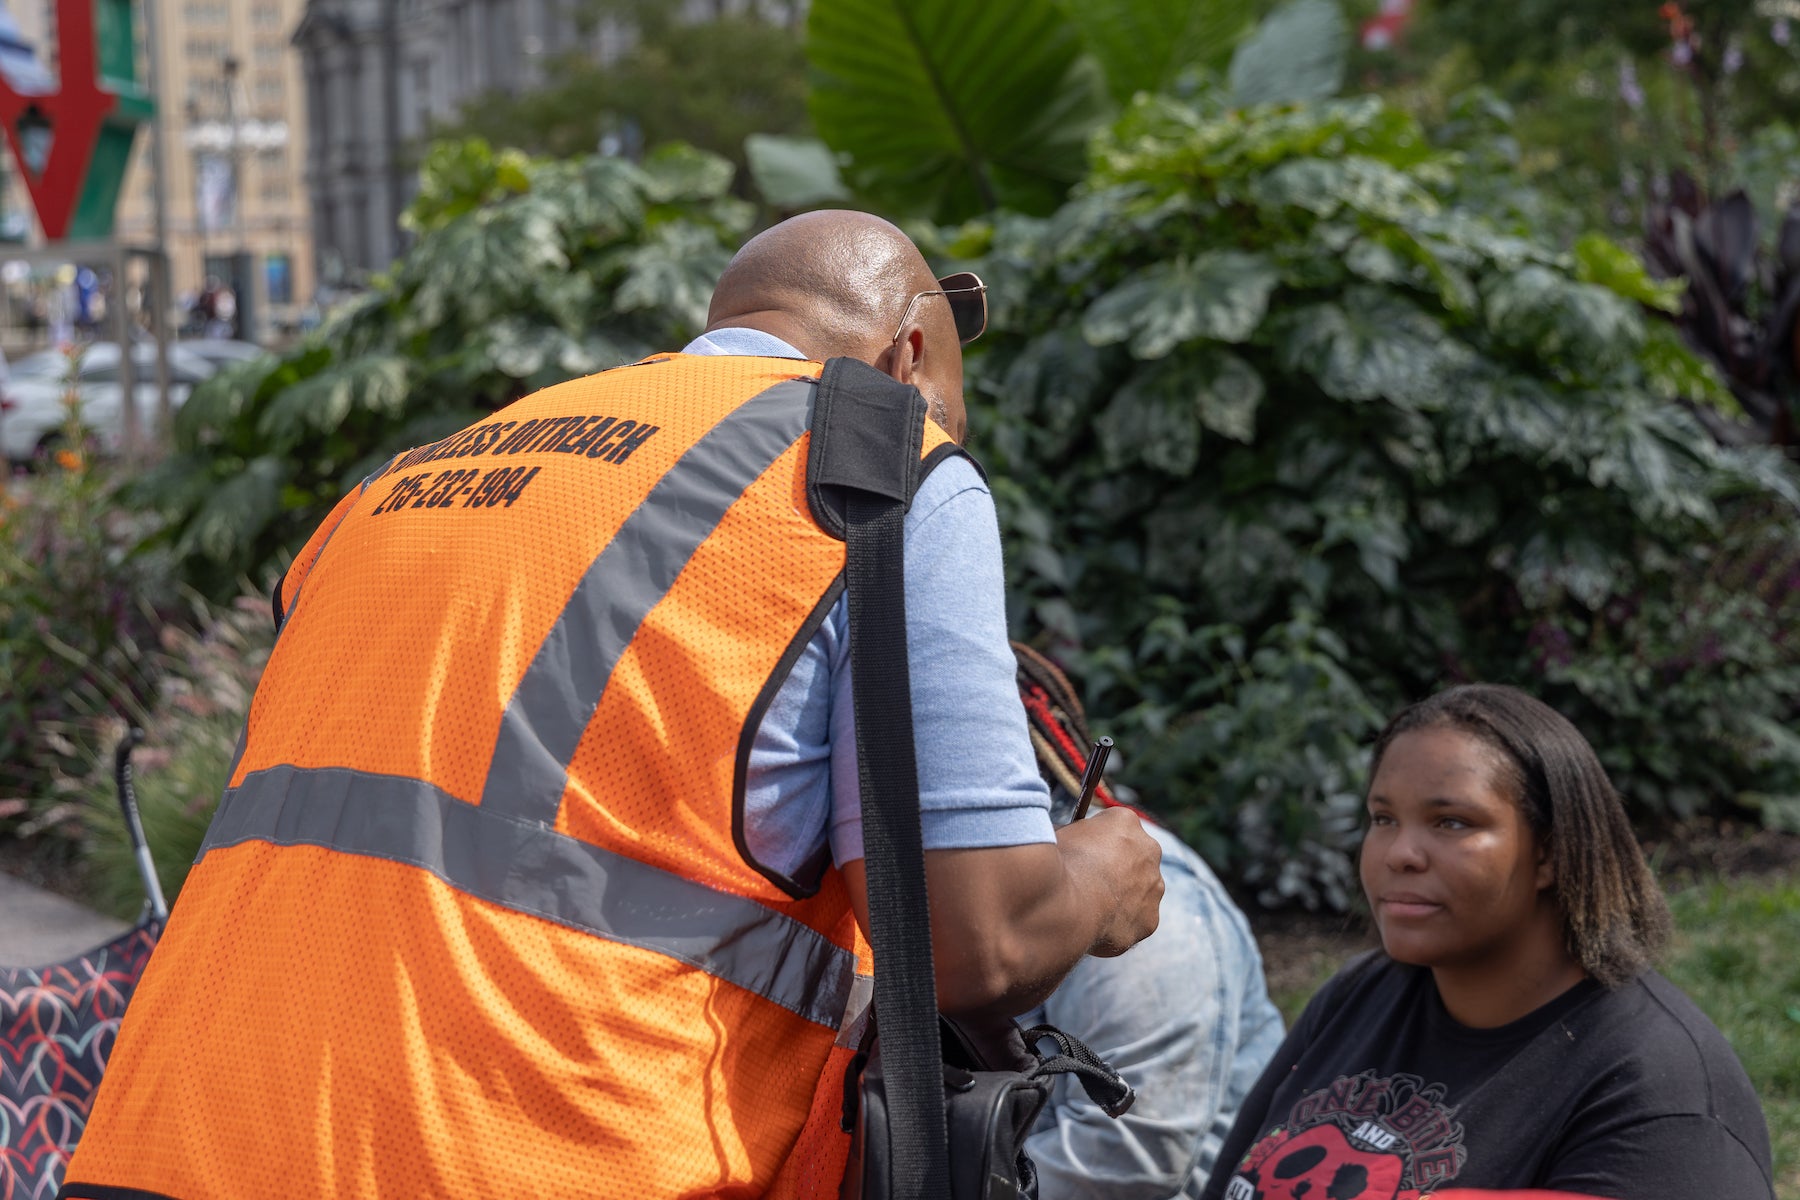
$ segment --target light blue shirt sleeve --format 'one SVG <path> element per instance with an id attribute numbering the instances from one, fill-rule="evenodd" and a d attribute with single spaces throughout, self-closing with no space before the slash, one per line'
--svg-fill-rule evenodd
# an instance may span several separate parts
<path id="1" fill-rule="evenodd" d="M 924 846 L 927 850 L 994 847 L 1054 841 L 1046 788 L 1037 772 L 1006 629 L 1001 545 L 993 497 L 971 463 L 956 457 L 940 464 L 923 482 L 904 521 L 907 639 Z M 847 603 L 841 596 L 776 692 L 755 734 L 745 776 L 744 843 L 758 863 L 792 879 L 827 845 L 837 865 L 863 857 Z M 695 340 L 683 352 L 802 357 L 786 343 L 758 330 L 721 329 Z"/>
<path id="2" fill-rule="evenodd" d="M 1283 1037 L 1282 1019 L 1267 996 L 1260 956 L 1246 922 L 1207 865 L 1172 833 L 1145 823 L 1162 846 L 1165 891 L 1158 930 L 1119 958 L 1084 958 L 1041 1008 L 1020 1018 L 1022 1026 L 1047 1022 L 1080 1039 L 1117 1069 L 1139 1093 L 1133 1108 L 1119 1120 L 1110 1119 L 1070 1077 L 1060 1080 L 1025 1149 L 1039 1171 L 1041 1200 L 1162 1200 L 1199 1196 L 1239 1108 Z"/>
<path id="3" fill-rule="evenodd" d="M 1054 841 L 1046 787 L 1038 773 L 1016 680 L 1016 662 L 1007 637 L 1001 546 L 993 498 L 971 463 L 956 457 L 941 464 L 923 483 L 906 518 L 905 562 L 907 642 L 924 845 L 926 850 L 1007 846 Z M 844 661 L 832 675 L 831 842 L 833 860 L 840 865 L 863 856 L 859 781 L 848 637 L 843 637 Z"/>

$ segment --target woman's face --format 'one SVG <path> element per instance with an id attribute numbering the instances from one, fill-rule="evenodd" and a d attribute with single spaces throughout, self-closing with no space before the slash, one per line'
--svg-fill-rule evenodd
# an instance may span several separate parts
<path id="1" fill-rule="evenodd" d="M 1477 737 L 1453 728 L 1427 728 L 1401 734 L 1389 744 L 1370 787 L 1367 802 L 1370 824 L 1360 855 L 1361 880 L 1387 953 L 1397 961 L 1431 968 L 1503 965 L 1521 955 L 1551 949 L 1538 943 L 1547 937 L 1560 942 L 1560 920 L 1544 921 L 1539 904 L 1553 904 L 1552 897 L 1541 895 L 1553 882 L 1553 871 L 1505 781 L 1499 752 Z"/>

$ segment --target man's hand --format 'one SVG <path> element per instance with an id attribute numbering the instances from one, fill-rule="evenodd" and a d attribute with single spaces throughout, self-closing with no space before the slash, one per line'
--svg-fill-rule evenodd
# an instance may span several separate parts
<path id="1" fill-rule="evenodd" d="M 1159 845 L 1129 810 L 1106 810 L 1059 832 L 1057 843 L 925 852 L 939 1008 L 949 1014 L 1013 1016 L 1039 1005 L 1085 953 L 1117 955 L 1154 931 L 1163 889 Z M 864 862 L 856 859 L 842 868 L 858 920 L 866 934 L 868 914 Z"/>
<path id="2" fill-rule="evenodd" d="M 1108 808 L 1058 830 L 1058 844 L 1066 871 L 1077 884 L 1094 888 L 1089 904 L 1103 919 L 1086 953 L 1104 957 L 1119 955 L 1156 931 L 1164 883 L 1160 870 L 1161 846 L 1143 828 L 1140 819 L 1127 808 Z"/>

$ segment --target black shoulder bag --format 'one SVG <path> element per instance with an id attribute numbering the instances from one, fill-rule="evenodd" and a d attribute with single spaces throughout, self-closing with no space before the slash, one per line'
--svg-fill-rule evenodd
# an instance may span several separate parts
<path id="1" fill-rule="evenodd" d="M 1075 1073 L 1097 1104 L 1117 1118 L 1136 1098 L 1127 1083 L 1076 1040 L 1046 1026 L 1023 1033 L 1009 1021 L 999 1038 L 978 1039 L 937 1011 L 921 831 L 905 627 L 903 519 L 926 466 L 920 460 L 926 405 L 919 392 L 856 360 L 836 359 L 826 363 L 816 397 L 808 467 L 808 501 L 824 528 L 846 539 L 848 606 L 870 931 L 875 960 L 874 1019 L 845 1077 L 844 1127 L 854 1138 L 842 1194 L 852 1200 L 1008 1200 L 1036 1196 L 1036 1175 L 1022 1147 L 1059 1074 Z M 1054 1040 L 1060 1052 L 1045 1058 L 1033 1049 L 1041 1037 Z"/>

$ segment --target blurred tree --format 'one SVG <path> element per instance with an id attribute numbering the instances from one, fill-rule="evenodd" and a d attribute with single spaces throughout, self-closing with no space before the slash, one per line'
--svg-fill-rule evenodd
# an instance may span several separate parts
<path id="1" fill-rule="evenodd" d="M 588 33 L 604 27 L 634 41 L 630 51 L 605 64 L 584 51 L 568 51 L 549 58 L 542 88 L 516 95 L 489 92 L 468 102 L 455 125 L 434 132 L 440 135 L 483 138 L 493 144 L 560 158 L 590 153 L 605 142 L 626 152 L 680 140 L 731 159 L 739 168 L 740 186 L 747 178 L 744 142 L 747 135 L 807 133 L 806 82 L 797 4 L 749 5 L 714 2 L 710 20 L 681 20 L 680 6 L 653 0 L 579 0 L 579 14 Z"/>
<path id="2" fill-rule="evenodd" d="M 1658 12 L 1658 0 L 1622 3 L 1618 0 L 1517 0 L 1503 7 L 1474 0 L 1435 0 L 1422 10 L 1416 28 L 1427 29 L 1434 23 L 1442 35 L 1468 45 L 1486 75 L 1502 78 L 1522 64 L 1541 64 L 1575 55 L 1596 43 L 1607 42 L 1641 56 L 1653 54 L 1667 46 L 1667 32 Z M 1747 16 L 1754 7 L 1754 0 L 1716 0 L 1706 6 L 1710 10 L 1731 10 L 1733 16 Z"/>
<path id="3" fill-rule="evenodd" d="M 1420 9 L 1398 54 L 1368 57 L 1374 78 L 1404 84 L 1424 116 L 1446 96 L 1477 82 L 1492 87 L 1517 107 L 1525 168 L 1594 219 L 1636 229 L 1654 190 L 1672 169 L 1687 169 L 1715 192 L 1741 182 L 1737 157 L 1757 132 L 1800 111 L 1800 8 L 1767 0 L 1566 0 L 1525 0 L 1501 6 L 1474 0 L 1433 0 Z"/>

